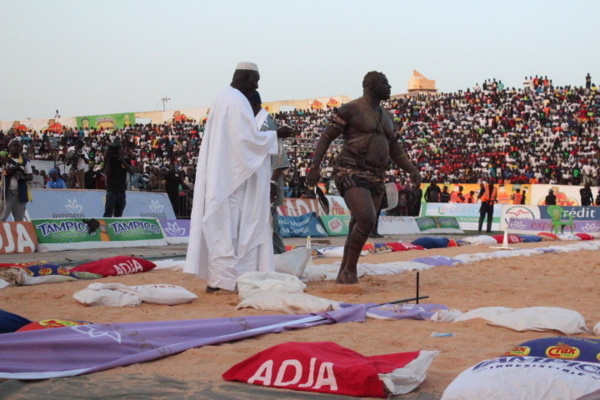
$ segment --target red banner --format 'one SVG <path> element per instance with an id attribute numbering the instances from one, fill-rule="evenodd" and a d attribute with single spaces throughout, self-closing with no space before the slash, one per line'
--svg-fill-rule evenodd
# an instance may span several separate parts
<path id="1" fill-rule="evenodd" d="M 30 222 L 4 222 L 0 224 L 0 254 L 17 253 L 30 253 L 35 252 L 37 240 L 33 226 Z"/>

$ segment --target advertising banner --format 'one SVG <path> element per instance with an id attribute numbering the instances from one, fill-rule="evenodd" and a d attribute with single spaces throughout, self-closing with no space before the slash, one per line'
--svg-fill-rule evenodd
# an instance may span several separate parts
<path id="1" fill-rule="evenodd" d="M 532 205 L 545 205 L 545 198 L 548 194 L 549 190 L 553 190 L 553 192 L 556 197 L 556 204 L 562 207 L 567 206 L 581 206 L 581 196 L 579 191 L 583 188 L 583 186 L 563 185 L 537 184 L 533 186 L 532 193 Z M 591 187 L 594 199 L 598 193 L 599 187 Z"/>
<path id="2" fill-rule="evenodd" d="M 78 127 L 89 128 L 121 129 L 127 126 L 134 125 L 135 123 L 135 113 L 121 113 L 117 114 L 110 114 L 86 116 L 82 116 L 76 117 Z"/>
<path id="3" fill-rule="evenodd" d="M 183 244 L 188 243 L 189 239 L 190 225 L 190 220 L 185 220 L 158 220 L 161 226 L 168 244 Z"/>
<path id="4" fill-rule="evenodd" d="M 456 233 L 464 233 L 460 227 L 458 222 L 456 218 L 452 217 L 419 217 L 414 219 L 415 220 L 420 233 L 429 234 Z"/>
<path id="5" fill-rule="evenodd" d="M 349 232 L 349 225 L 351 216 L 347 215 L 330 215 L 326 216 L 319 216 L 329 236 L 346 236 Z"/>
<path id="6" fill-rule="evenodd" d="M 390 234 L 394 235 L 397 234 L 415 234 L 419 233 L 419 229 L 415 221 L 415 217 L 389 216 L 380 216 L 378 223 L 378 233 L 383 235 Z"/>
<path id="7" fill-rule="evenodd" d="M 525 204 L 533 204 L 530 199 L 532 197 L 531 190 L 534 185 L 528 184 L 506 184 L 502 185 L 496 185 L 498 197 L 498 204 L 512 204 L 511 196 L 516 192 L 516 188 L 520 190 L 521 194 L 525 194 Z M 473 191 L 473 198 L 476 200 L 481 188 L 480 184 L 474 183 L 446 184 L 437 183 L 441 190 L 444 186 L 448 186 L 448 190 L 451 194 L 451 198 L 454 199 L 456 194 L 461 186 L 463 187 L 463 195 L 466 195 Z M 422 184 L 421 188 L 424 194 L 429 184 Z"/>
<path id="8" fill-rule="evenodd" d="M 552 228 L 552 223 L 550 219 L 526 219 L 510 218 L 507 225 L 509 233 L 526 234 L 536 234 L 542 232 L 551 232 Z M 594 236 L 600 233 L 600 220 L 592 221 L 574 221 L 573 232 L 576 233 L 586 233 Z M 564 233 L 570 233 L 572 228 L 568 227 L 564 227 Z"/>
<path id="9" fill-rule="evenodd" d="M 327 233 L 321 224 L 315 212 L 297 216 L 278 216 L 279 220 L 280 233 L 283 238 L 294 237 L 305 237 L 309 236 L 314 237 L 326 237 Z"/>
<path id="10" fill-rule="evenodd" d="M 28 213 L 30 219 L 62 218 L 98 218 L 103 217 L 106 191 L 100 190 L 41 189 L 32 189 L 33 199 L 27 206 Z M 176 219 L 171 203 L 166 193 L 133 191 L 127 191 L 126 196 L 127 203 L 122 217 L 162 219 Z"/>
<path id="11" fill-rule="evenodd" d="M 420 215 L 424 216 L 439 217 L 455 217 L 459 224 L 461 230 L 477 230 L 480 215 L 479 211 L 482 204 L 477 203 L 473 204 L 459 203 L 423 203 Z M 492 221 L 492 230 L 499 230 L 503 209 L 503 207 L 509 206 L 496 204 L 494 207 L 494 211 Z M 486 220 L 483 224 L 487 224 Z M 518 206 L 522 207 L 526 206 Z"/>
<path id="12" fill-rule="evenodd" d="M 583 207 L 579 206 L 560 206 L 563 210 L 563 219 L 567 219 L 570 214 L 575 222 L 575 232 L 589 233 L 594 231 L 596 225 L 600 219 L 600 207 L 590 206 Z M 502 207 L 501 230 L 512 229 L 509 225 L 509 219 L 517 220 L 521 219 L 526 220 L 544 220 L 549 222 L 551 218 L 547 211 L 548 206 L 528 206 L 506 205 Z M 533 225 L 523 222 L 527 226 L 526 230 L 531 229 L 535 230 L 543 227 L 532 222 Z M 549 227 L 545 232 L 551 231 Z M 518 224 L 514 220 L 512 224 Z M 539 233 L 545 230 L 538 230 Z"/>
<path id="13" fill-rule="evenodd" d="M 301 198 L 285 198 L 283 204 L 278 207 L 278 214 L 281 216 L 301 216 L 313 212 L 319 215 L 324 215 L 324 214 L 317 199 Z"/>
<path id="14" fill-rule="evenodd" d="M 0 254 L 19 253 L 31 253 L 35 251 L 37 243 L 37 239 L 34 228 L 31 222 L 0 222 Z"/>
<path id="15" fill-rule="evenodd" d="M 329 203 L 329 215 L 350 215 L 350 211 L 346 205 L 344 200 L 342 196 L 326 195 Z"/>
<path id="16" fill-rule="evenodd" d="M 167 245 L 158 221 L 154 219 L 130 218 L 103 218 L 97 220 L 98 226 L 92 226 L 81 219 L 38 219 L 32 221 L 38 241 L 38 251 L 57 251 L 62 250 L 121 247 L 158 245 Z"/>

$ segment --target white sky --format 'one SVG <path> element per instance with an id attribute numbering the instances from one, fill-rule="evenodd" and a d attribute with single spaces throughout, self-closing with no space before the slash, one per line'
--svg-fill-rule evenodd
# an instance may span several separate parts
<path id="1" fill-rule="evenodd" d="M 57 108 L 63 117 L 125 112 L 163 110 L 162 97 L 170 97 L 167 110 L 210 106 L 217 93 L 230 82 L 235 65 L 240 61 L 257 62 L 261 73 L 260 90 L 263 101 L 270 101 L 344 95 L 354 98 L 362 94 L 361 83 L 366 71 L 377 70 L 387 74 L 394 94 L 405 93 L 413 68 L 435 81 L 440 92 L 451 92 L 481 84 L 486 79 L 497 78 L 510 87 L 522 87 L 524 76 L 537 75 L 548 76 L 557 85 L 583 86 L 587 72 L 600 84 L 600 57 L 595 43 L 600 36 L 600 2 L 593 0 L 455 0 L 451 1 L 403 0 L 72 0 L 0 0 L 0 120 L 22 120 L 26 118 L 52 118 Z"/>

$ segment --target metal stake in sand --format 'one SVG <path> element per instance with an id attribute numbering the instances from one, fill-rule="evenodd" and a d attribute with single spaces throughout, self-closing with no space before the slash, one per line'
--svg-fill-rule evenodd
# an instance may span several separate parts
<path id="1" fill-rule="evenodd" d="M 421 272 L 417 271 L 416 278 L 416 297 L 415 295 L 416 300 L 416 304 L 420 303 L 419 302 L 419 297 L 420 279 L 420 273 Z"/>
<path id="2" fill-rule="evenodd" d="M 504 233 L 503 242 L 501 247 L 489 247 L 491 248 L 505 250 L 510 250 L 514 249 L 510 247 L 508 245 L 508 230 L 506 229 Z"/>

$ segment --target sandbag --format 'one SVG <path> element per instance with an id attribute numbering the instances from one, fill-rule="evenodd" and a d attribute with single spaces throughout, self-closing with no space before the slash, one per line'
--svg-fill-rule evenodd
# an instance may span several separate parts
<path id="1" fill-rule="evenodd" d="M 117 307 L 134 306 L 138 306 L 142 301 L 142 294 L 128 286 L 117 283 L 105 284 L 94 283 L 87 286 L 87 288 L 73 294 L 73 298 L 83 304 L 91 306 L 113 306 Z"/>
<path id="2" fill-rule="evenodd" d="M 505 356 L 483 361 L 464 371 L 455 379 L 449 385 L 444 392 L 441 400 L 485 400 L 508 399 L 557 400 L 575 400 L 594 392 L 600 389 L 600 370 L 598 364 L 578 361 L 569 361 L 539 357 Z"/>
<path id="3" fill-rule="evenodd" d="M 247 297 L 236 306 L 236 309 L 251 308 L 267 311 L 271 311 L 284 312 L 290 314 L 302 314 L 322 312 L 336 310 L 340 308 L 340 303 L 336 301 L 326 299 L 302 293 L 263 292 L 253 294 Z"/>
<path id="4" fill-rule="evenodd" d="M 501 307 L 484 307 L 472 310 L 461 315 L 456 318 L 455 322 L 463 321 L 475 318 L 482 318 L 490 322 L 491 325 L 504 327 L 518 331 L 532 330 L 535 331 L 544 331 L 551 330 L 558 331 L 564 334 L 570 334 L 587 333 L 587 328 L 583 316 L 579 313 L 568 309 L 553 307 L 535 307 L 516 309 Z"/>
<path id="5" fill-rule="evenodd" d="M 143 302 L 156 304 L 173 305 L 187 303 L 191 302 L 198 298 L 198 296 L 184 288 L 176 285 L 162 284 L 155 284 L 151 285 L 133 286 L 130 287 L 140 293 Z"/>
<path id="6" fill-rule="evenodd" d="M 296 277 L 291 275 L 277 272 L 247 272 L 238 277 L 237 282 L 238 295 L 242 301 L 252 295 L 257 293 L 266 292 L 293 293 L 302 293 L 306 285 Z"/>

